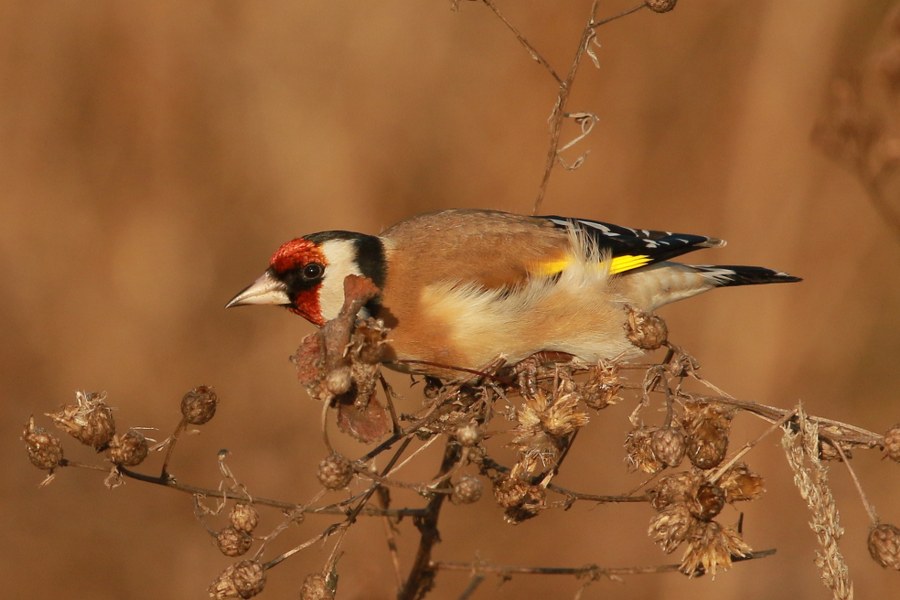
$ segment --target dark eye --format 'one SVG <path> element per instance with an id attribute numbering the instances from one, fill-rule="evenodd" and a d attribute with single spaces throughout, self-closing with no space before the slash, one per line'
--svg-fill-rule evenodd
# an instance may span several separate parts
<path id="1" fill-rule="evenodd" d="M 324 266 L 318 263 L 310 263 L 303 267 L 303 275 L 304 279 L 311 280 L 319 279 L 323 274 L 324 270 Z"/>

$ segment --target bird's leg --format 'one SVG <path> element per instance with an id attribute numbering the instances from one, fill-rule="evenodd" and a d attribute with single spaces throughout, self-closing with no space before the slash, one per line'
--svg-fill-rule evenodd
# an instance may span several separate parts
<path id="1" fill-rule="evenodd" d="M 534 398 L 538 392 L 537 385 L 538 359 L 533 356 L 525 359 L 518 363 L 514 368 L 517 376 L 518 385 L 521 395 L 526 398 Z"/>

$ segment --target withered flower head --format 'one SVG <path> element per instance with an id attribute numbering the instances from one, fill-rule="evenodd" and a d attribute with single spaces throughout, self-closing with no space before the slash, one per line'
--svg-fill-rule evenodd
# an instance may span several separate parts
<path id="1" fill-rule="evenodd" d="M 652 442 L 653 434 L 659 429 L 655 427 L 641 426 L 630 431 L 625 439 L 626 463 L 629 470 L 634 471 L 638 470 L 650 474 L 654 474 L 662 470 L 665 466 L 653 451 Z"/>
<path id="2" fill-rule="evenodd" d="M 209 596 L 215 600 L 237 598 L 250 598 L 262 592 L 266 582 L 266 576 L 265 571 L 259 562 L 246 560 L 228 566 L 208 588 Z"/>
<path id="3" fill-rule="evenodd" d="M 731 566 L 733 557 L 745 557 L 750 554 L 751 549 L 735 530 L 730 527 L 722 525 L 715 521 L 699 522 L 699 526 L 691 528 L 687 541 L 687 547 L 680 566 L 681 572 L 691 577 L 701 573 L 708 573 L 715 576 L 719 568 L 726 569 Z"/>
<path id="4" fill-rule="evenodd" d="M 90 446 L 99 451 L 106 449 L 115 433 L 115 423 L 111 409 L 105 402 L 105 393 L 82 392 L 78 391 L 76 395 L 76 403 L 63 406 L 59 412 L 47 414 L 55 423 L 58 427 L 82 443 Z"/>
<path id="5" fill-rule="evenodd" d="M 32 415 L 25 427 L 22 438 L 25 443 L 29 459 L 33 465 L 40 469 L 51 471 L 56 467 L 63 458 L 63 452 L 60 440 L 55 436 L 49 433 L 43 428 L 35 425 L 34 417 Z"/>
<path id="6" fill-rule="evenodd" d="M 188 392 L 183 396 L 181 404 L 181 412 L 186 422 L 195 425 L 201 425 L 206 423 L 214 417 L 216 411 L 218 399 L 214 390 L 210 387 L 201 385 Z"/>
<path id="7" fill-rule="evenodd" d="M 896 570 L 900 570 L 900 528 L 887 523 L 881 523 L 870 529 L 868 537 L 868 547 L 871 557 L 883 567 Z"/>
<path id="8" fill-rule="evenodd" d="M 110 461 L 117 465 L 126 466 L 136 466 L 143 462 L 148 455 L 149 451 L 149 445 L 147 439 L 141 432 L 134 429 L 130 429 L 123 435 L 114 435 L 109 445 L 108 451 Z"/>

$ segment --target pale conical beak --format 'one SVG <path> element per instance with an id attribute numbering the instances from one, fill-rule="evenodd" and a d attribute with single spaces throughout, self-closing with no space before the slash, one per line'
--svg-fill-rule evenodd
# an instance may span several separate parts
<path id="1" fill-rule="evenodd" d="M 245 305 L 290 305 L 291 301 L 287 293 L 287 288 L 285 284 L 274 277 L 267 270 L 263 275 L 229 301 L 224 308 Z"/>

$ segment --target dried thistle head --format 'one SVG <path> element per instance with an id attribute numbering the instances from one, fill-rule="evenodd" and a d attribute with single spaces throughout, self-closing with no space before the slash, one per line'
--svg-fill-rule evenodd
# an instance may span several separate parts
<path id="1" fill-rule="evenodd" d="M 666 467 L 677 467 L 682 461 L 685 455 L 687 445 L 686 436 L 679 426 L 670 426 L 658 429 L 652 433 L 650 442 L 651 450 L 656 458 Z"/>
<path id="2" fill-rule="evenodd" d="M 759 475 L 750 470 L 748 466 L 744 463 L 737 463 L 724 472 L 718 481 L 719 486 L 724 490 L 726 502 L 731 503 L 756 499 L 765 492 L 764 479 Z"/>
<path id="3" fill-rule="evenodd" d="M 660 546 L 663 551 L 668 554 L 673 552 L 678 546 L 686 540 L 692 528 L 697 527 L 697 522 L 683 502 L 667 506 L 651 518 L 648 533 L 649 537 Z"/>
<path id="4" fill-rule="evenodd" d="M 721 487 L 713 483 L 707 482 L 702 482 L 694 491 L 689 507 L 691 514 L 701 521 L 709 521 L 716 517 L 721 511 L 725 504 L 726 497 L 725 492 Z"/>
<path id="5" fill-rule="evenodd" d="M 728 447 L 730 426 L 734 411 L 730 408 L 715 403 L 695 402 L 689 402 L 684 405 L 683 425 L 688 436 L 687 455 L 692 464 L 701 469 L 711 469 L 719 465 L 726 456 Z"/>
<path id="6" fill-rule="evenodd" d="M 34 417 L 32 415 L 25 427 L 22 438 L 25 443 L 29 459 L 35 467 L 52 472 L 64 458 L 60 440 L 43 428 L 35 425 Z"/>
<path id="7" fill-rule="evenodd" d="M 239 598 L 246 599 L 255 596 L 263 591 L 266 581 L 266 573 L 260 562 L 245 560 L 228 566 L 208 588 L 209 596 L 216 600 Z"/>
<path id="8" fill-rule="evenodd" d="M 639 471 L 650 474 L 654 474 L 662 470 L 665 466 L 653 451 L 652 442 L 653 435 L 660 428 L 645 426 L 641 426 L 632 430 L 627 434 L 625 442 L 626 459 L 626 466 L 631 471 Z"/>
<path id="9" fill-rule="evenodd" d="M 58 412 L 47 414 L 58 427 L 82 443 L 92 447 L 99 452 L 105 450 L 115 434 L 115 423 L 111 408 L 105 403 L 105 393 L 85 392 L 78 391 L 76 395 L 76 403 L 63 406 Z"/>
<path id="10" fill-rule="evenodd" d="M 884 435 L 884 456 L 896 462 L 900 462 L 900 423 L 889 428 Z"/>
<path id="11" fill-rule="evenodd" d="M 216 541 L 219 549 L 225 556 L 234 557 L 240 556 L 246 553 L 252 545 L 253 539 L 251 535 L 244 531 L 229 526 L 220 530 L 216 535 Z"/>
<path id="12" fill-rule="evenodd" d="M 327 577 L 321 573 L 308 574 L 304 580 L 300 592 L 300 600 L 334 600 L 336 591 L 336 578 Z"/>
<path id="13" fill-rule="evenodd" d="M 520 479 L 514 474 L 498 476 L 493 483 L 493 490 L 495 498 L 498 504 L 505 509 L 504 514 L 504 520 L 510 524 L 517 524 L 535 516 L 546 507 L 546 489 L 539 485 L 534 485 Z"/>
<path id="14" fill-rule="evenodd" d="M 525 397 L 522 405 L 515 411 L 514 416 L 517 423 L 513 430 L 514 436 L 512 444 L 530 464 L 539 461 L 545 466 L 556 460 L 560 449 L 569 435 L 586 424 L 589 420 L 587 414 L 578 409 L 579 396 L 576 392 L 564 393 L 552 399 L 545 391 L 539 389 L 532 395 Z"/>
<path id="15" fill-rule="evenodd" d="M 238 530 L 251 534 L 255 529 L 259 522 L 259 516 L 258 512 L 251 504 L 241 503 L 236 503 L 232 508 L 229 514 L 229 519 L 232 527 Z"/>
<path id="16" fill-rule="evenodd" d="M 109 445 L 108 452 L 109 460 L 116 465 L 127 466 L 136 466 L 143 462 L 149 453 L 149 445 L 147 439 L 141 432 L 134 429 L 130 429 L 123 435 L 115 434 L 112 439 Z"/>
<path id="17" fill-rule="evenodd" d="M 715 521 L 708 522 L 698 522 L 698 526 L 692 527 L 686 540 L 687 546 L 680 567 L 681 572 L 691 577 L 704 573 L 708 573 L 715 576 L 719 568 L 726 569 L 731 567 L 733 557 L 747 557 L 752 550 L 749 546 L 733 528 L 722 525 Z"/>
<path id="18" fill-rule="evenodd" d="M 662 346 L 667 340 L 667 327 L 664 321 L 657 315 L 641 311 L 631 306 L 626 306 L 626 321 L 625 326 L 626 336 L 632 344 L 644 350 L 653 350 Z"/>
<path id="19" fill-rule="evenodd" d="M 883 567 L 896 570 L 900 570 L 900 528 L 890 524 L 884 523 L 880 523 L 870 529 L 867 541 L 868 549 L 873 559 Z"/>
<path id="20" fill-rule="evenodd" d="M 596 410 L 600 410 L 616 403 L 622 399 L 617 395 L 621 388 L 618 365 L 601 363 L 591 369 L 589 377 L 580 390 L 583 400 L 588 407 Z"/>
<path id="21" fill-rule="evenodd" d="M 661 510 L 673 504 L 686 504 L 693 495 L 703 480 L 701 475 L 693 471 L 686 471 L 661 477 L 656 486 L 651 492 L 651 506 L 657 510 Z"/>
<path id="22" fill-rule="evenodd" d="M 181 410 L 184 420 L 188 423 L 194 425 L 201 425 L 206 423 L 214 417 L 216 411 L 218 400 L 217 396 L 214 390 L 210 386 L 201 385 L 189 391 L 183 396 L 181 404 Z"/>
<path id="23" fill-rule="evenodd" d="M 353 466 L 349 459 L 338 453 L 332 453 L 321 461 L 318 466 L 317 477 L 321 484 L 326 488 L 332 490 L 337 490 L 346 488 L 352 480 L 354 473 Z"/>
<path id="24" fill-rule="evenodd" d="M 455 504 L 468 504 L 476 502 L 481 498 L 483 491 L 483 485 L 481 481 L 477 476 L 469 475 L 463 475 L 453 486 L 451 496 L 451 501 Z"/>

